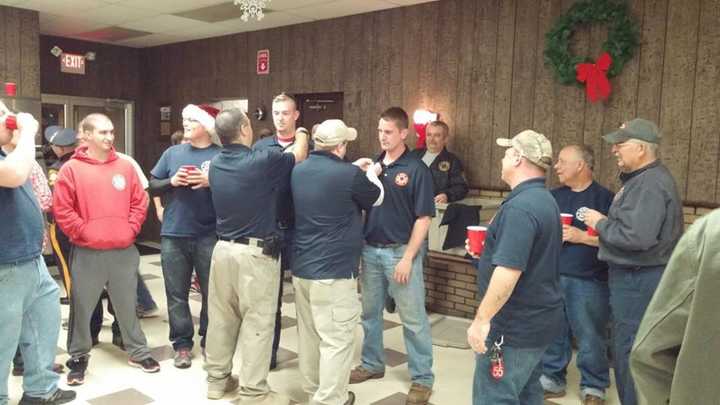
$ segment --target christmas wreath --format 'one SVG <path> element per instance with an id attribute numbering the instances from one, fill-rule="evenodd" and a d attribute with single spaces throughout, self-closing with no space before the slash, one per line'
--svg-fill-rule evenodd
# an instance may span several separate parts
<path id="1" fill-rule="evenodd" d="M 618 75 L 627 61 L 631 59 L 639 41 L 638 27 L 630 14 L 626 3 L 622 1 L 606 0 L 584 0 L 574 3 L 567 12 L 556 20 L 555 24 L 546 35 L 546 43 L 544 53 L 546 63 L 552 67 L 558 80 L 563 84 L 586 83 L 586 90 L 591 101 L 606 99 L 610 93 L 610 85 L 608 78 Z M 570 41 L 576 27 L 582 24 L 608 24 L 608 37 L 602 46 L 604 52 L 594 64 L 588 56 L 571 55 L 570 50 Z"/>

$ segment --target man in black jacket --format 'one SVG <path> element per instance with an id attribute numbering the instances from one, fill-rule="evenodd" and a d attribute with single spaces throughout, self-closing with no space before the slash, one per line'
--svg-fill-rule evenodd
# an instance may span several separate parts
<path id="1" fill-rule="evenodd" d="M 417 149 L 413 151 L 413 154 L 425 162 L 426 165 L 431 169 L 433 181 L 435 199 L 435 203 L 451 203 L 462 199 L 468 194 L 468 186 L 463 174 L 463 167 L 459 158 L 454 154 L 449 152 L 446 147 L 449 133 L 449 129 L 446 123 L 442 121 L 435 121 L 427 124 L 426 135 L 426 141 L 427 149 Z"/>

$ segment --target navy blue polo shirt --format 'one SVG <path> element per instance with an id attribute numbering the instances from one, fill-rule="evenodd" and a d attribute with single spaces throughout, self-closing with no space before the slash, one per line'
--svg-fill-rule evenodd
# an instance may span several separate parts
<path id="1" fill-rule="evenodd" d="M 384 189 L 384 202 L 378 207 L 374 207 L 369 210 L 365 227 L 365 240 L 370 244 L 407 244 L 410 238 L 415 221 L 419 217 L 427 216 L 434 217 L 435 213 L 434 196 L 432 176 L 430 170 L 424 162 L 413 155 L 406 147 L 405 151 L 398 159 L 387 166 L 383 165 L 383 171 L 380 176 Z M 385 152 L 378 157 L 377 162 L 382 163 Z"/>
<path id="2" fill-rule="evenodd" d="M 43 222 L 41 209 L 31 187 L 29 178 L 22 186 L 14 188 L 0 187 L 0 205 L 3 211 L 3 219 L 0 228 L 0 239 L 2 243 L 2 249 L 0 249 L 0 265 L 24 262 L 38 257 L 42 254 L 43 232 Z M 0 161 L 6 160 L 5 154 L 0 151 Z"/>
<path id="3" fill-rule="evenodd" d="M 561 212 L 575 215 L 571 225 L 586 232 L 587 226 L 577 218 L 577 212 L 580 208 L 585 207 L 596 210 L 607 216 L 614 196 L 612 192 L 594 181 L 584 191 L 576 192 L 566 186 L 559 187 L 551 191 Z M 607 263 L 597 259 L 598 248 L 582 244 L 564 242 L 561 250 L 559 271 L 561 275 L 581 278 L 607 280 Z"/>
<path id="4" fill-rule="evenodd" d="M 217 236 L 224 239 L 237 239 L 244 237 L 263 238 L 272 234 L 278 234 L 276 208 L 278 193 L 284 183 L 287 183 L 295 162 L 294 154 L 284 153 L 271 149 L 253 150 L 241 144 L 231 144 L 226 146 L 213 160 L 210 166 L 209 178 L 212 201 L 217 218 Z"/>
<path id="5" fill-rule="evenodd" d="M 208 235 L 215 231 L 215 213 L 213 209 L 211 194 L 209 188 L 202 188 L 194 190 L 189 186 L 185 187 L 173 187 L 165 194 L 166 201 L 161 230 L 161 236 L 178 237 L 199 237 Z M 162 155 L 151 172 L 152 177 L 159 179 L 168 179 L 174 176 L 183 165 L 192 165 L 207 172 L 211 161 L 223 148 L 213 144 L 206 148 L 196 148 L 189 144 L 180 144 L 168 148 Z"/>
<path id="6" fill-rule="evenodd" d="M 295 261 L 292 271 L 294 276 L 306 279 L 345 279 L 357 276 L 360 257 L 363 245 L 362 220 L 362 209 L 368 210 L 380 195 L 380 189 L 368 180 L 365 173 L 357 167 L 328 152 L 316 151 L 293 169 L 291 182 L 295 211 Z"/>
<path id="7" fill-rule="evenodd" d="M 491 321 L 490 339 L 495 340 L 503 335 L 505 344 L 512 347 L 525 348 L 538 348 L 551 343 L 560 329 L 564 315 L 562 298 L 559 285 L 559 261 L 562 242 L 562 229 L 557 204 L 545 186 L 544 177 L 525 181 L 516 186 L 501 206 L 488 229 L 483 253 L 478 262 L 477 278 L 479 295 L 484 296 L 495 267 L 500 266 L 520 270 L 522 273 L 509 299 Z"/>

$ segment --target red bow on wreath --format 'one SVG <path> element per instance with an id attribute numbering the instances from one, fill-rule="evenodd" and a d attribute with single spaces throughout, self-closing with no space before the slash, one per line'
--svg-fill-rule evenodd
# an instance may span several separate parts
<path id="1" fill-rule="evenodd" d="M 611 86 L 606 74 L 612 63 L 612 58 L 606 51 L 597 59 L 596 63 L 583 63 L 576 65 L 576 78 L 578 82 L 586 83 L 586 93 L 590 101 L 595 102 L 599 100 L 607 100 L 611 91 Z"/>

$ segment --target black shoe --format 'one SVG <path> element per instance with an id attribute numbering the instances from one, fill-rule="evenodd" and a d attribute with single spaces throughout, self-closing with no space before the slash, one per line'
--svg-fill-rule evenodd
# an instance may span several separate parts
<path id="1" fill-rule="evenodd" d="M 28 396 L 27 394 L 23 394 L 23 396 L 20 401 L 18 405 L 33 405 L 37 404 L 52 405 L 57 405 L 67 403 L 72 401 L 76 398 L 76 394 L 74 391 L 68 390 L 57 389 L 52 396 L 46 399 L 35 397 Z"/>
<path id="2" fill-rule="evenodd" d="M 124 344 L 122 336 L 120 333 L 113 333 L 112 342 L 112 344 L 124 351 L 126 350 Z"/>
<path id="3" fill-rule="evenodd" d="M 146 358 L 141 360 L 136 360 L 131 358 L 128 360 L 128 364 L 134 367 L 141 368 L 144 372 L 149 373 L 155 373 L 160 371 L 160 365 L 156 360 L 151 357 Z"/>
<path id="4" fill-rule="evenodd" d="M 352 391 L 348 391 L 348 398 L 344 404 L 345 405 L 354 405 L 355 401 L 355 395 Z"/>
<path id="5" fill-rule="evenodd" d="M 67 384 L 70 386 L 75 386 L 84 384 L 84 379 L 85 373 L 87 369 L 88 363 L 88 357 L 81 357 L 74 359 L 70 359 L 66 362 L 66 366 L 70 369 L 67 376 Z"/>

